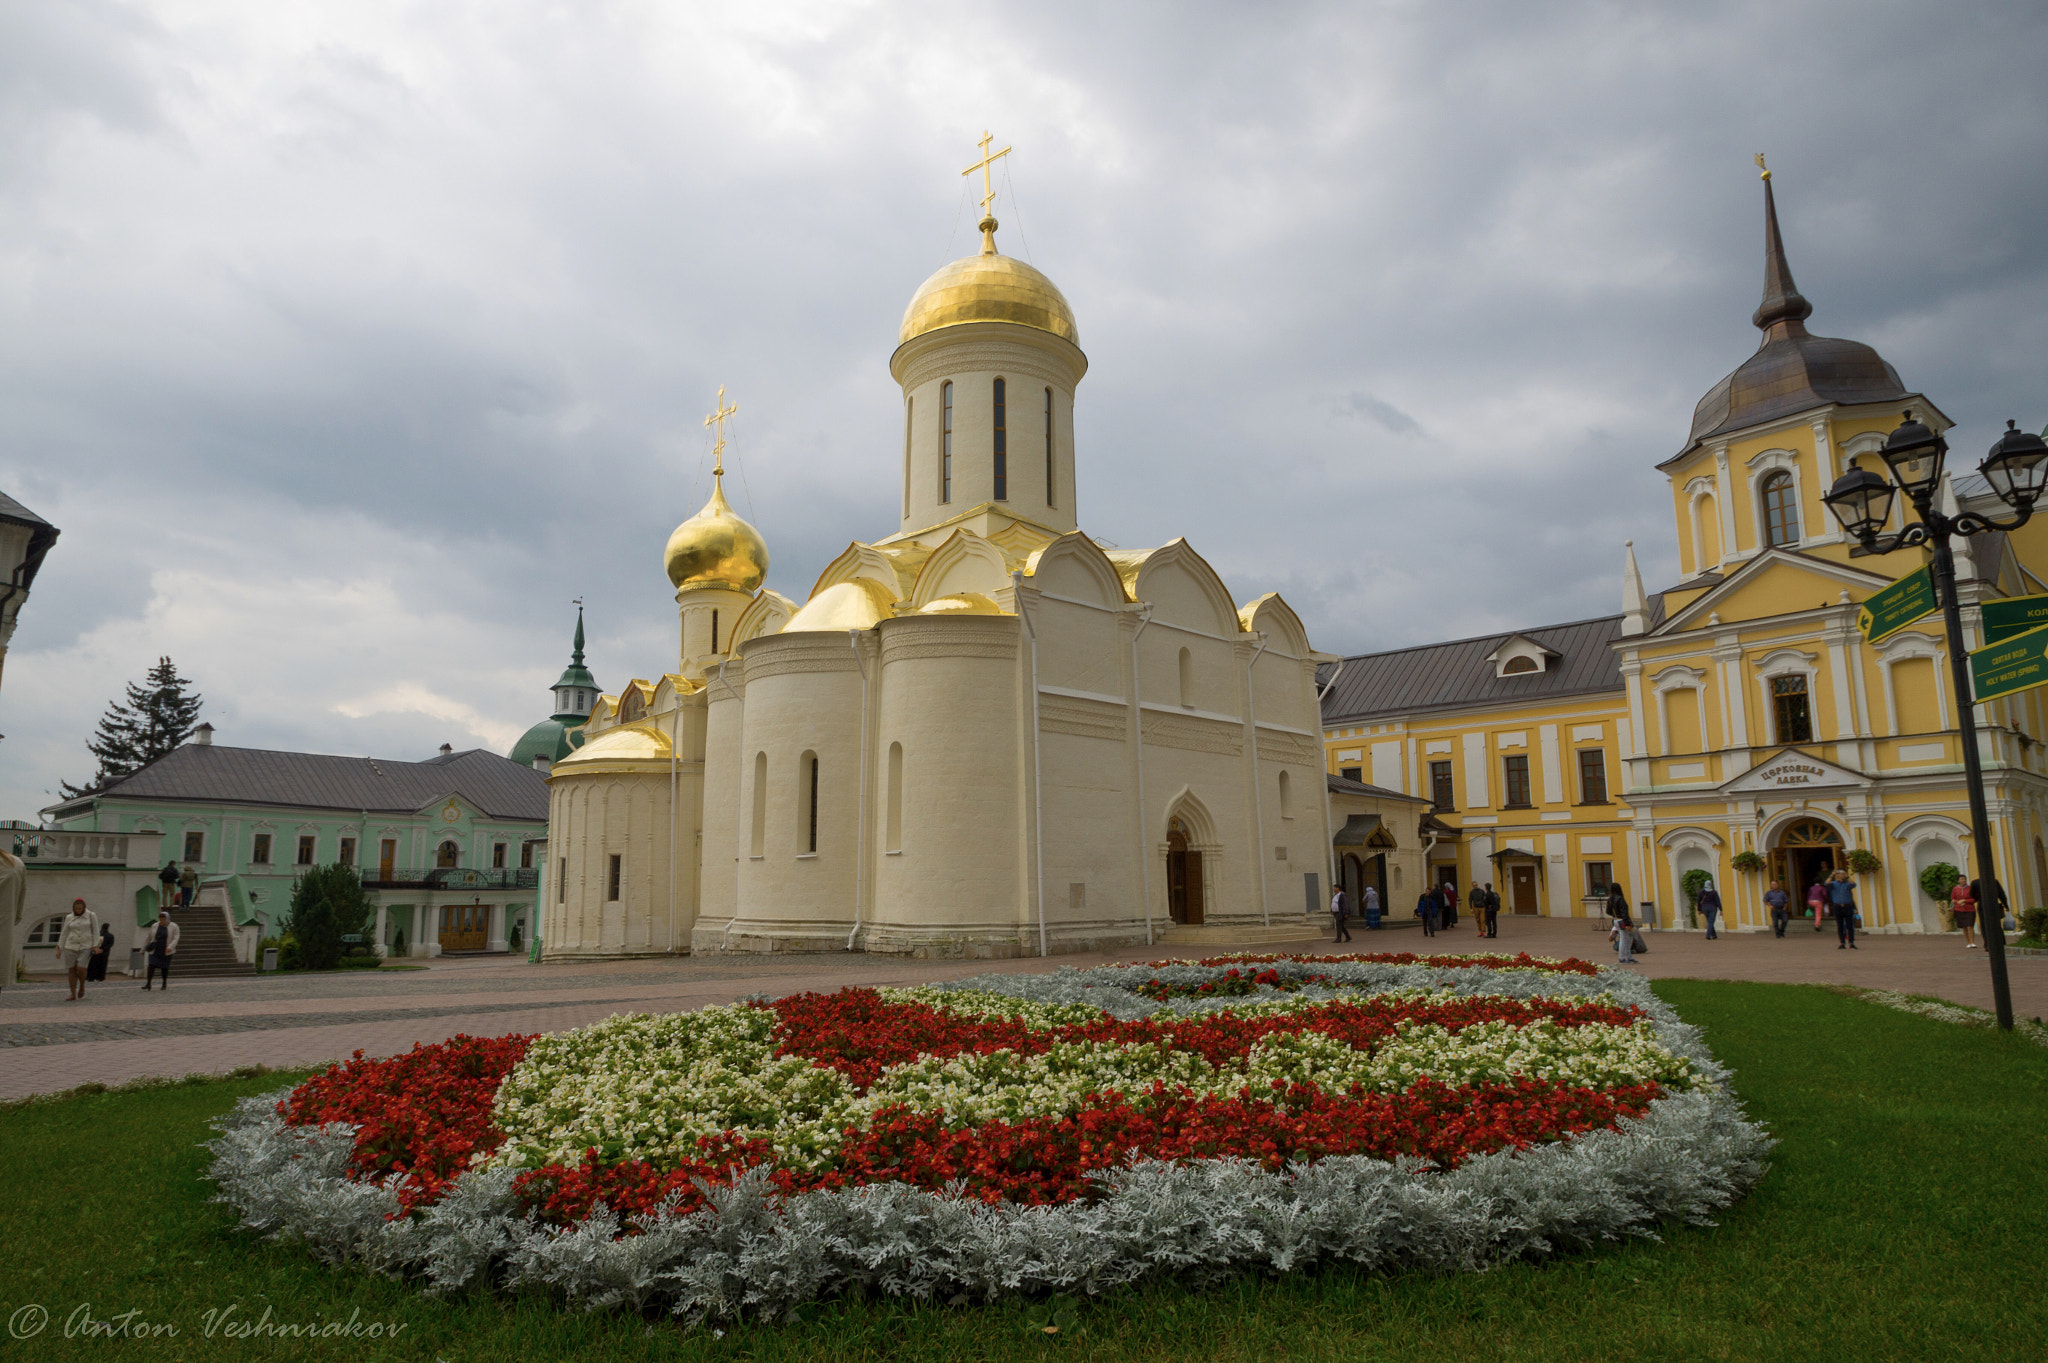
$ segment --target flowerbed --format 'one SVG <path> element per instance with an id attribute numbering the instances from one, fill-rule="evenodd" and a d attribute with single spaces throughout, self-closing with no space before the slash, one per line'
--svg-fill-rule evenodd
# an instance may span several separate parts
<path id="1" fill-rule="evenodd" d="M 1237 957 L 978 979 L 911 990 L 849 989 L 655 1016 L 631 1015 L 545 1037 L 459 1038 L 382 1061 L 357 1056 L 281 1097 L 246 1105 L 223 1127 L 212 1174 L 253 1229 L 304 1237 L 317 1251 L 450 1287 L 482 1276 L 508 1286 L 542 1282 L 587 1304 L 663 1304 L 692 1318 L 776 1309 L 857 1284 L 904 1292 L 1096 1289 L 1156 1272 L 1221 1272 L 1323 1259 L 1462 1266 L 1642 1231 L 1660 1216 L 1703 1218 L 1758 1177 L 1767 1140 L 1741 1118 L 1710 1055 L 1641 981 L 1572 960 L 1381 957 Z M 1365 1204 L 1324 1205 L 1324 1191 L 1370 1185 Z"/>

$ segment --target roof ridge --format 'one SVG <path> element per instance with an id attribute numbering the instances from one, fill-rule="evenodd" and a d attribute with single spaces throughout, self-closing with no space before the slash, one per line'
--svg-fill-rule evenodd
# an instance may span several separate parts
<path id="1" fill-rule="evenodd" d="M 1527 635 L 1539 631 L 1567 629 L 1608 620 L 1619 621 L 1624 613 L 1616 612 L 1602 615 L 1547 625 L 1518 627 L 1458 638 L 1377 651 L 1344 655 L 1347 662 L 1367 658 L 1391 656 L 1396 654 L 1482 642 L 1491 639 L 1508 637 L 1518 634 Z"/>

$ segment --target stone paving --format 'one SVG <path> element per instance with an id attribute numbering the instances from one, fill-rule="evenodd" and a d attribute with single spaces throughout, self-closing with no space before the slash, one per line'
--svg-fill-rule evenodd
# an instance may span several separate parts
<path id="1" fill-rule="evenodd" d="M 619 1012 L 684 1010 L 746 997 L 865 984 L 903 986 L 994 971 L 1038 971 L 1162 957 L 1219 954 L 1224 948 L 1208 946 L 1000 961 L 926 961 L 847 954 L 755 956 L 529 965 L 516 957 L 438 958 L 428 969 L 194 980 L 147 994 L 125 977 L 93 986 L 83 1003 L 66 1002 L 62 980 L 53 976 L 0 990 L 0 1102 L 96 1081 L 114 1085 L 137 1077 L 226 1072 L 245 1065 L 307 1066 L 362 1052 L 382 1056 L 455 1035 L 550 1031 L 584 1025 Z M 1991 1006 L 1990 983 L 1982 952 L 1965 950 L 1958 935 L 1863 937 L 1858 951 L 1838 951 L 1833 933 L 1795 926 L 1782 941 L 1766 933 L 1729 933 L 1710 943 L 1697 933 L 1654 932 L 1636 970 L 1649 976 L 1847 984 L 1934 995 L 1979 1007 Z M 1507 950 L 1612 962 L 1604 933 L 1585 921 L 1502 918 L 1500 938 L 1482 942 L 1466 922 L 1429 940 L 1413 928 L 1374 934 L 1357 927 L 1344 952 Z M 2048 959 L 2014 958 L 2008 961 L 2016 1009 L 2022 1017 L 2048 1014 Z M 1281 951 L 1330 951 L 1330 932 L 1305 928 L 1301 941 Z"/>

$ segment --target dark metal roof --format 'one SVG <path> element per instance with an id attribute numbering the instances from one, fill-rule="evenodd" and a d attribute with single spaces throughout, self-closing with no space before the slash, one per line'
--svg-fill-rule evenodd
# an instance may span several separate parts
<path id="1" fill-rule="evenodd" d="M 1326 777 L 1328 791 L 1333 794 L 1346 794 L 1395 799 L 1415 803 L 1429 803 L 1424 797 L 1410 796 L 1396 791 L 1329 773 Z"/>
<path id="2" fill-rule="evenodd" d="M 548 791 L 542 774 L 486 750 L 470 750 L 416 762 L 288 752 L 188 743 L 100 792 L 101 797 L 248 804 L 381 813 L 411 813 L 444 796 L 457 795 L 489 817 L 544 822 L 548 816 Z"/>
<path id="3" fill-rule="evenodd" d="M 1859 342 L 1811 335 L 1804 325 L 1813 305 L 1797 291 L 1784 253 L 1770 180 L 1764 179 L 1766 218 L 1766 275 L 1763 301 L 1751 320 L 1764 334 L 1758 351 L 1711 389 L 1697 406 L 1687 445 L 1674 459 L 1685 456 L 1703 442 L 1724 433 L 1757 425 L 1830 404 L 1854 405 L 1902 401 L 1919 396 L 1906 391 L 1896 370 L 1869 346 Z"/>
<path id="4" fill-rule="evenodd" d="M 1322 712 L 1325 725 L 1348 724 L 1439 709 L 1536 701 L 1623 689 L 1618 660 L 1610 644 L 1621 636 L 1622 614 L 1571 623 L 1502 632 L 1469 639 L 1347 658 L 1342 673 L 1323 695 Z M 1498 676 L 1487 658 L 1506 640 L 1518 635 L 1538 642 L 1558 655 L 1543 672 Z M 1663 618 L 1662 596 L 1652 597 L 1646 625 L 1653 629 Z"/>
<path id="5" fill-rule="evenodd" d="M 1333 837 L 1333 847 L 1341 849 L 1348 848 L 1363 848 L 1369 846 L 1372 836 L 1382 828 L 1383 821 L 1380 815 L 1352 814 L 1346 823 Z"/>

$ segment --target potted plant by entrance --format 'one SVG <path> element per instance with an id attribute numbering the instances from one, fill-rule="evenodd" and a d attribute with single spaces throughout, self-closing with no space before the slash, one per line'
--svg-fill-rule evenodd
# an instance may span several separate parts
<path id="1" fill-rule="evenodd" d="M 1867 849 L 1857 848 L 1849 850 L 1846 856 L 1846 866 L 1853 874 L 1861 876 L 1875 874 L 1882 870 L 1882 860 Z"/>
<path id="2" fill-rule="evenodd" d="M 1925 867 L 1920 874 L 1919 883 L 1923 892 L 1936 901 L 1938 916 L 1944 932 L 1953 931 L 1955 927 L 1950 897 L 1953 887 L 1964 878 L 1961 872 L 1955 865 L 1945 862 L 1934 862 Z"/>

